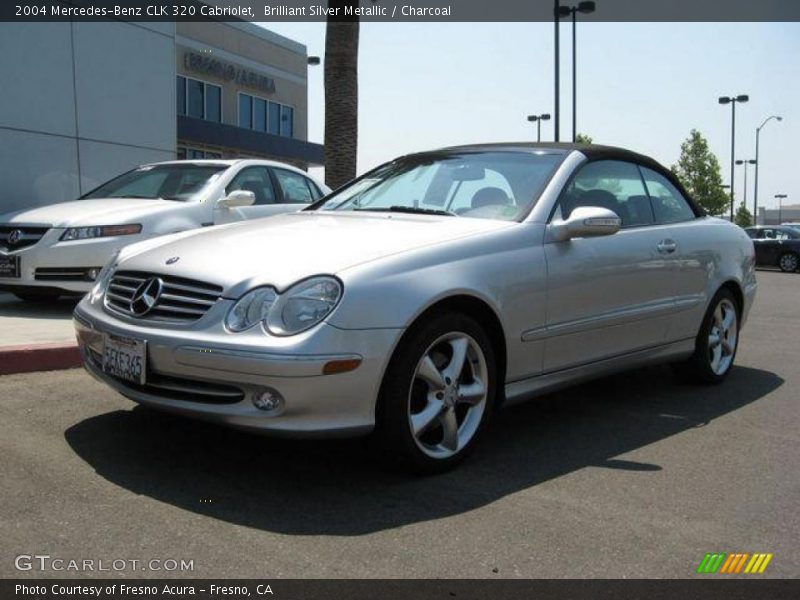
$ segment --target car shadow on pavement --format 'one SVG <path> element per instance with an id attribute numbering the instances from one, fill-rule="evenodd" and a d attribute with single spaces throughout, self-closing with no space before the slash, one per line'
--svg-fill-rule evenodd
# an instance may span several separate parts
<path id="1" fill-rule="evenodd" d="M 58 299 L 38 302 L 30 302 L 21 300 L 10 294 L 0 293 L 0 317 L 28 318 L 33 319 L 61 319 L 70 318 L 81 296 L 63 296 Z"/>
<path id="2" fill-rule="evenodd" d="M 633 477 L 652 477 L 652 472 L 673 467 L 622 460 L 616 457 L 693 428 L 702 427 L 719 417 L 759 400 L 784 383 L 782 379 L 769 371 L 737 367 L 722 386 L 696 386 L 679 382 L 665 366 L 616 375 L 578 386 L 499 412 L 476 452 L 456 470 L 437 476 L 417 478 L 384 470 L 369 457 L 361 440 L 327 441 L 296 441 L 271 439 L 165 414 L 140 407 L 91 417 L 69 428 L 64 435 L 73 450 L 107 480 L 126 489 L 187 510 L 240 525 L 279 533 L 301 535 L 359 535 L 469 511 L 540 483 L 589 466 L 630 470 Z"/>

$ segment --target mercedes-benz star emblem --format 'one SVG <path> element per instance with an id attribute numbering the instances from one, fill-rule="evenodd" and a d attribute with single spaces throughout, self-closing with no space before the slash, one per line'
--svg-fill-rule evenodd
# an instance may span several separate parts
<path id="1" fill-rule="evenodd" d="M 131 313 L 137 316 L 144 316 L 154 308 L 162 292 L 163 287 L 163 283 L 161 279 L 157 277 L 151 277 L 143 282 L 136 290 L 130 302 L 130 309 Z"/>
<path id="2" fill-rule="evenodd" d="M 23 231 L 17 229 L 10 232 L 7 237 L 8 244 L 13 246 L 17 244 L 20 240 L 23 235 Z"/>
<path id="3" fill-rule="evenodd" d="M 166 260 L 166 264 L 169 265 L 175 264 L 175 263 L 179 261 L 180 257 L 179 256 L 175 256 Z"/>

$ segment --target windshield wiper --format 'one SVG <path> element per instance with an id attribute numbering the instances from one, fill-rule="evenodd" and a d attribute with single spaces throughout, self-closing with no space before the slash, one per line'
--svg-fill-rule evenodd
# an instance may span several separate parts
<path id="1" fill-rule="evenodd" d="M 364 208 L 360 207 L 352 210 L 360 211 L 391 212 L 415 214 L 421 214 L 445 216 L 458 216 L 457 214 L 446 210 L 435 209 L 397 205 L 393 205 L 389 207 Z"/>

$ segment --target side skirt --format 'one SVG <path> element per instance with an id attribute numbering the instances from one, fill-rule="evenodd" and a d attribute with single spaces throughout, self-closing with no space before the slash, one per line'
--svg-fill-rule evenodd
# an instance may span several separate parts
<path id="1" fill-rule="evenodd" d="M 504 406 L 516 404 L 546 393 L 584 381 L 643 366 L 688 358 L 694 352 L 695 337 L 623 355 L 597 361 L 576 367 L 544 374 L 506 384 Z"/>

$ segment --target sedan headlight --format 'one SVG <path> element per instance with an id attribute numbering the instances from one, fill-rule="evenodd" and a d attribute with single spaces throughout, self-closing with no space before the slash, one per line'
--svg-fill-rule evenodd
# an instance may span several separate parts
<path id="1" fill-rule="evenodd" d="M 229 312 L 226 321 L 228 329 L 235 332 L 243 331 L 261 322 L 270 333 L 279 336 L 290 336 L 306 330 L 321 322 L 336 306 L 342 294 L 342 285 L 337 279 L 327 276 L 318 276 L 299 282 L 282 294 L 277 294 L 273 288 L 269 287 L 258 288 L 249 292 L 239 300 Z"/>
<path id="2" fill-rule="evenodd" d="M 128 235 L 137 234 L 142 231 L 142 224 L 125 224 L 123 225 L 93 226 L 89 227 L 79 227 L 69 228 L 65 230 L 60 239 L 62 241 L 70 241 L 96 238 Z"/>

